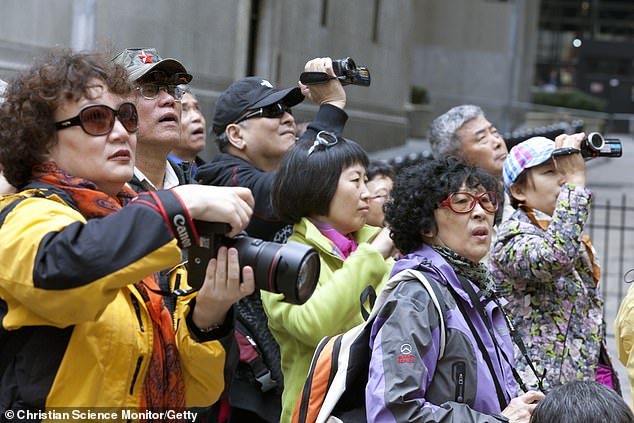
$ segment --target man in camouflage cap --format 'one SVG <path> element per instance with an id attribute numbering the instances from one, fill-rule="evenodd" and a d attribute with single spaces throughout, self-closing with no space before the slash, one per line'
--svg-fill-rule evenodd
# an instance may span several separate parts
<path id="1" fill-rule="evenodd" d="M 190 182 L 180 167 L 168 160 L 168 153 L 179 144 L 180 139 L 181 99 L 184 92 L 181 85 L 190 83 L 192 77 L 178 60 L 170 58 L 162 58 L 154 48 L 127 48 L 112 60 L 126 68 L 130 80 L 137 83 L 137 107 L 139 118 L 139 125 L 134 177 L 129 186 L 138 191 L 143 191 L 159 189 L 167 189 L 181 184 Z"/>

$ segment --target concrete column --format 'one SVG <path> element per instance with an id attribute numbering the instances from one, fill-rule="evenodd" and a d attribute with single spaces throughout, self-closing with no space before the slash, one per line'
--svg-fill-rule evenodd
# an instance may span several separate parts
<path id="1" fill-rule="evenodd" d="M 72 30 L 71 37 L 71 48 L 75 51 L 94 50 L 96 43 L 96 0 L 73 0 Z"/>

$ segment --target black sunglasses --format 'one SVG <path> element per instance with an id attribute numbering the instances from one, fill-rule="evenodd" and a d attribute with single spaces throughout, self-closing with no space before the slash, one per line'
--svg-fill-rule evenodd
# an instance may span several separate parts
<path id="1" fill-rule="evenodd" d="M 95 136 L 105 135 L 111 132 L 114 126 L 115 118 L 118 118 L 121 123 L 129 133 L 135 133 L 138 129 L 138 116 L 135 104 L 127 102 L 120 105 L 119 109 L 115 110 L 106 105 L 89 105 L 82 109 L 77 116 L 55 123 L 55 129 L 60 130 L 79 125 L 87 134 Z"/>
<path id="2" fill-rule="evenodd" d="M 246 112 L 243 116 L 237 119 L 234 123 L 239 123 L 245 120 L 258 117 L 273 118 L 280 118 L 286 113 L 292 114 L 290 107 L 280 103 L 276 103 L 271 105 L 254 110 Z"/>

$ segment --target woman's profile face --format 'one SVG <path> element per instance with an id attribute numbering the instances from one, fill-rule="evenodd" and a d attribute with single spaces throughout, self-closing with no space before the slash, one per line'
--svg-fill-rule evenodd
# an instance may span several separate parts
<path id="1" fill-rule="evenodd" d="M 370 193 L 369 210 L 369 214 L 366 222 L 371 225 L 380 227 L 384 225 L 384 212 L 383 207 L 392 189 L 393 183 L 392 179 L 383 175 L 378 175 L 367 182 L 367 186 Z"/>
<path id="2" fill-rule="evenodd" d="M 494 220 L 494 213 L 490 213 L 484 210 L 480 203 L 476 202 L 474 209 L 467 213 L 456 213 L 447 206 L 442 206 L 434 210 L 437 231 L 434 237 L 425 237 L 428 244 L 448 247 L 458 254 L 476 263 L 480 261 L 488 252 L 492 237 L 492 227 Z M 469 192 L 476 196 L 482 195 L 485 191 L 482 187 L 475 189 L 470 189 L 463 185 L 459 191 Z"/>
<path id="3" fill-rule="evenodd" d="M 316 219 L 329 224 L 344 236 L 358 230 L 365 224 L 369 211 L 369 193 L 366 183 L 366 171 L 364 166 L 360 164 L 355 164 L 343 169 L 339 178 L 336 191 L 330 203 L 327 216 L 316 216 Z"/>
<path id="4" fill-rule="evenodd" d="M 94 136 L 87 133 L 78 125 L 69 127 L 56 131 L 57 141 L 49 152 L 49 159 L 56 162 L 60 168 L 71 175 L 89 180 L 97 185 L 98 189 L 111 195 L 116 195 L 121 189 L 124 184 L 132 178 L 133 174 L 136 143 L 136 133 L 130 133 L 125 129 L 120 120 L 116 118 L 112 130 L 104 135 Z M 117 111 L 123 103 L 130 102 L 130 99 L 113 94 L 102 81 L 94 80 L 94 86 L 89 89 L 89 98 L 83 97 L 76 101 L 65 101 L 55 110 L 54 115 L 55 123 L 77 116 L 84 107 L 92 105 L 105 105 Z"/>

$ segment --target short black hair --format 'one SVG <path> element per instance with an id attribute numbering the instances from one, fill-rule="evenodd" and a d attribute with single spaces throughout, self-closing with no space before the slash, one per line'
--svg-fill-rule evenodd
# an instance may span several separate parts
<path id="1" fill-rule="evenodd" d="M 530 423 L 548 423 L 552 422 L 567 423 L 593 423 L 599 421 L 614 423 L 634 423 L 634 416 L 629 407 L 618 393 L 612 389 L 595 381 L 573 381 L 557 387 L 547 394 L 544 399 L 540 400 L 533 412 Z"/>
<path id="2" fill-rule="evenodd" d="M 468 189 L 482 187 L 487 191 L 498 192 L 499 182 L 485 171 L 452 158 L 431 160 L 404 168 L 396 177 L 390 198 L 385 206 L 385 218 L 395 245 L 402 253 L 406 254 L 418 250 L 423 242 L 422 233 L 429 231 L 436 231 L 436 223 L 433 211 L 438 208 L 440 203 L 452 193 L 458 191 L 464 183 Z"/>
<path id="3" fill-rule="evenodd" d="M 341 137 L 337 137 L 337 143 L 331 146 L 318 145 L 309 156 L 308 151 L 313 145 L 314 138 L 303 138 L 288 151 L 283 158 L 273 184 L 272 193 L 272 205 L 279 218 L 288 223 L 298 223 L 302 217 L 307 217 L 311 215 L 327 215 L 331 201 L 336 191 L 341 173 L 346 168 L 359 163 L 366 169 L 369 162 L 367 154 L 363 148 L 355 142 Z"/>
<path id="4" fill-rule="evenodd" d="M 368 180 L 371 180 L 377 176 L 383 176 L 394 180 L 396 173 L 393 166 L 384 160 L 378 160 L 370 160 L 366 173 Z"/>

